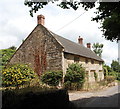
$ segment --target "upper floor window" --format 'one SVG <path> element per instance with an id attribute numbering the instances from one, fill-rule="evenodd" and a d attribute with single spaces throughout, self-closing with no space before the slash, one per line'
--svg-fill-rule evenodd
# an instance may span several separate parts
<path id="1" fill-rule="evenodd" d="M 74 62 L 79 62 L 80 60 L 79 56 L 74 56 Z"/>
<path id="2" fill-rule="evenodd" d="M 103 62 L 99 62 L 99 65 L 103 64 L 101 63 Z"/>
<path id="3" fill-rule="evenodd" d="M 91 60 L 91 64 L 94 64 L 94 60 L 92 58 Z"/>
<path id="4" fill-rule="evenodd" d="M 88 59 L 86 57 L 85 62 L 87 65 L 88 63 Z"/>
<path id="5" fill-rule="evenodd" d="M 67 58 L 67 54 L 65 52 L 64 54 L 64 58 Z"/>

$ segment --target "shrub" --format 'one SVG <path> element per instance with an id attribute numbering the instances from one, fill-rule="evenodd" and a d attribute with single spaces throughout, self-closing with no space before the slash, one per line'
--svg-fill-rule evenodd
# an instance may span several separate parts
<path id="1" fill-rule="evenodd" d="M 116 72 L 116 78 L 119 82 L 120 80 L 120 72 Z"/>
<path id="2" fill-rule="evenodd" d="M 67 72 L 64 79 L 65 83 L 64 83 L 66 88 L 71 89 L 76 89 L 74 90 L 78 89 L 77 90 L 82 87 L 83 84 L 85 80 L 85 71 L 83 67 L 81 66 L 83 65 L 81 65 L 77 63 L 75 64 L 68 65 L 70 66 L 68 67 Z"/>
<path id="3" fill-rule="evenodd" d="M 106 76 L 106 79 L 104 79 L 108 82 L 106 83 L 110 83 L 114 81 L 115 81 L 116 78 L 113 76 Z"/>
<path id="4" fill-rule="evenodd" d="M 63 75 L 62 71 L 51 71 L 49 72 L 45 72 L 45 73 L 41 75 L 41 80 L 42 82 L 51 86 L 57 86 L 62 79 L 62 73 Z"/>
<path id="5" fill-rule="evenodd" d="M 108 72 L 108 76 L 112 76 L 116 77 L 116 72 L 114 71 L 110 72 Z"/>
<path id="6" fill-rule="evenodd" d="M 108 73 L 110 77 L 111 76 L 114 76 L 116 80 L 120 81 L 120 72 L 117 72 L 113 71 Z"/>
<path id="7" fill-rule="evenodd" d="M 31 83 L 29 82 L 35 77 L 34 72 L 30 67 L 27 66 L 29 65 L 19 64 L 13 64 L 15 65 L 10 65 L 3 69 L 2 74 L 2 85 L 6 87 L 13 86 L 19 87 L 19 86 L 27 83 Z"/>

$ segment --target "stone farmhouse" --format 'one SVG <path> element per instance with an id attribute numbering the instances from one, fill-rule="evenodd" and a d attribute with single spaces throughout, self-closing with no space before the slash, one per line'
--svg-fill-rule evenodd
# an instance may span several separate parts
<path id="1" fill-rule="evenodd" d="M 78 39 L 78 43 L 73 42 L 54 33 L 47 29 L 44 25 L 45 21 L 45 17 L 42 15 L 38 15 L 37 18 L 37 25 L 25 40 L 17 50 L 10 60 L 9 62 L 10 64 L 21 63 L 29 64 L 39 76 L 43 73 L 43 72 L 48 71 L 62 70 L 64 75 L 65 75 L 67 69 L 69 64 L 77 62 L 83 65 L 88 73 L 89 78 L 88 81 L 91 82 L 95 82 L 95 80 L 94 73 L 96 72 L 98 76 L 98 81 L 105 79 L 104 78 L 103 70 L 102 67 L 102 62 L 104 61 L 91 50 L 91 44 L 89 43 L 87 43 L 87 47 L 86 48 L 83 44 L 83 38 L 79 37 Z"/>

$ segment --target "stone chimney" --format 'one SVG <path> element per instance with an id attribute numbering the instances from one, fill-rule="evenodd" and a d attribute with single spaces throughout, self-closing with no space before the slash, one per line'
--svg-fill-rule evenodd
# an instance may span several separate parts
<path id="1" fill-rule="evenodd" d="M 87 48 L 91 49 L 91 43 L 87 43 Z"/>
<path id="2" fill-rule="evenodd" d="M 37 18 L 37 24 L 40 24 L 44 26 L 45 22 L 45 17 L 42 15 L 38 15 Z"/>
<path id="3" fill-rule="evenodd" d="M 78 42 L 79 44 L 83 45 L 83 37 L 82 39 L 79 35 Z"/>

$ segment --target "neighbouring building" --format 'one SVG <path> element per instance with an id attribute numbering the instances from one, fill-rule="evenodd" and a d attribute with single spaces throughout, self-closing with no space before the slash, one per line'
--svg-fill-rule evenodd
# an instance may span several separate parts
<path id="1" fill-rule="evenodd" d="M 98 76 L 98 81 L 103 80 L 104 78 L 104 77 L 102 66 L 102 62 L 104 61 L 91 50 L 91 44 L 89 43 L 87 43 L 87 47 L 86 48 L 83 44 L 83 38 L 79 37 L 78 39 L 78 43 L 73 42 L 56 34 L 52 32 L 44 26 L 45 21 L 45 17 L 42 15 L 38 15 L 37 20 L 37 25 L 25 40 L 17 50 L 10 60 L 9 63 L 13 64 L 16 63 L 22 63 L 29 64 L 34 70 L 38 75 L 40 75 L 46 71 L 61 70 L 63 71 L 64 75 L 65 75 L 67 69 L 69 64 L 77 62 L 83 65 L 88 73 L 89 78 L 88 81 L 90 82 L 94 82 L 95 80 L 94 73 L 96 72 Z"/>

